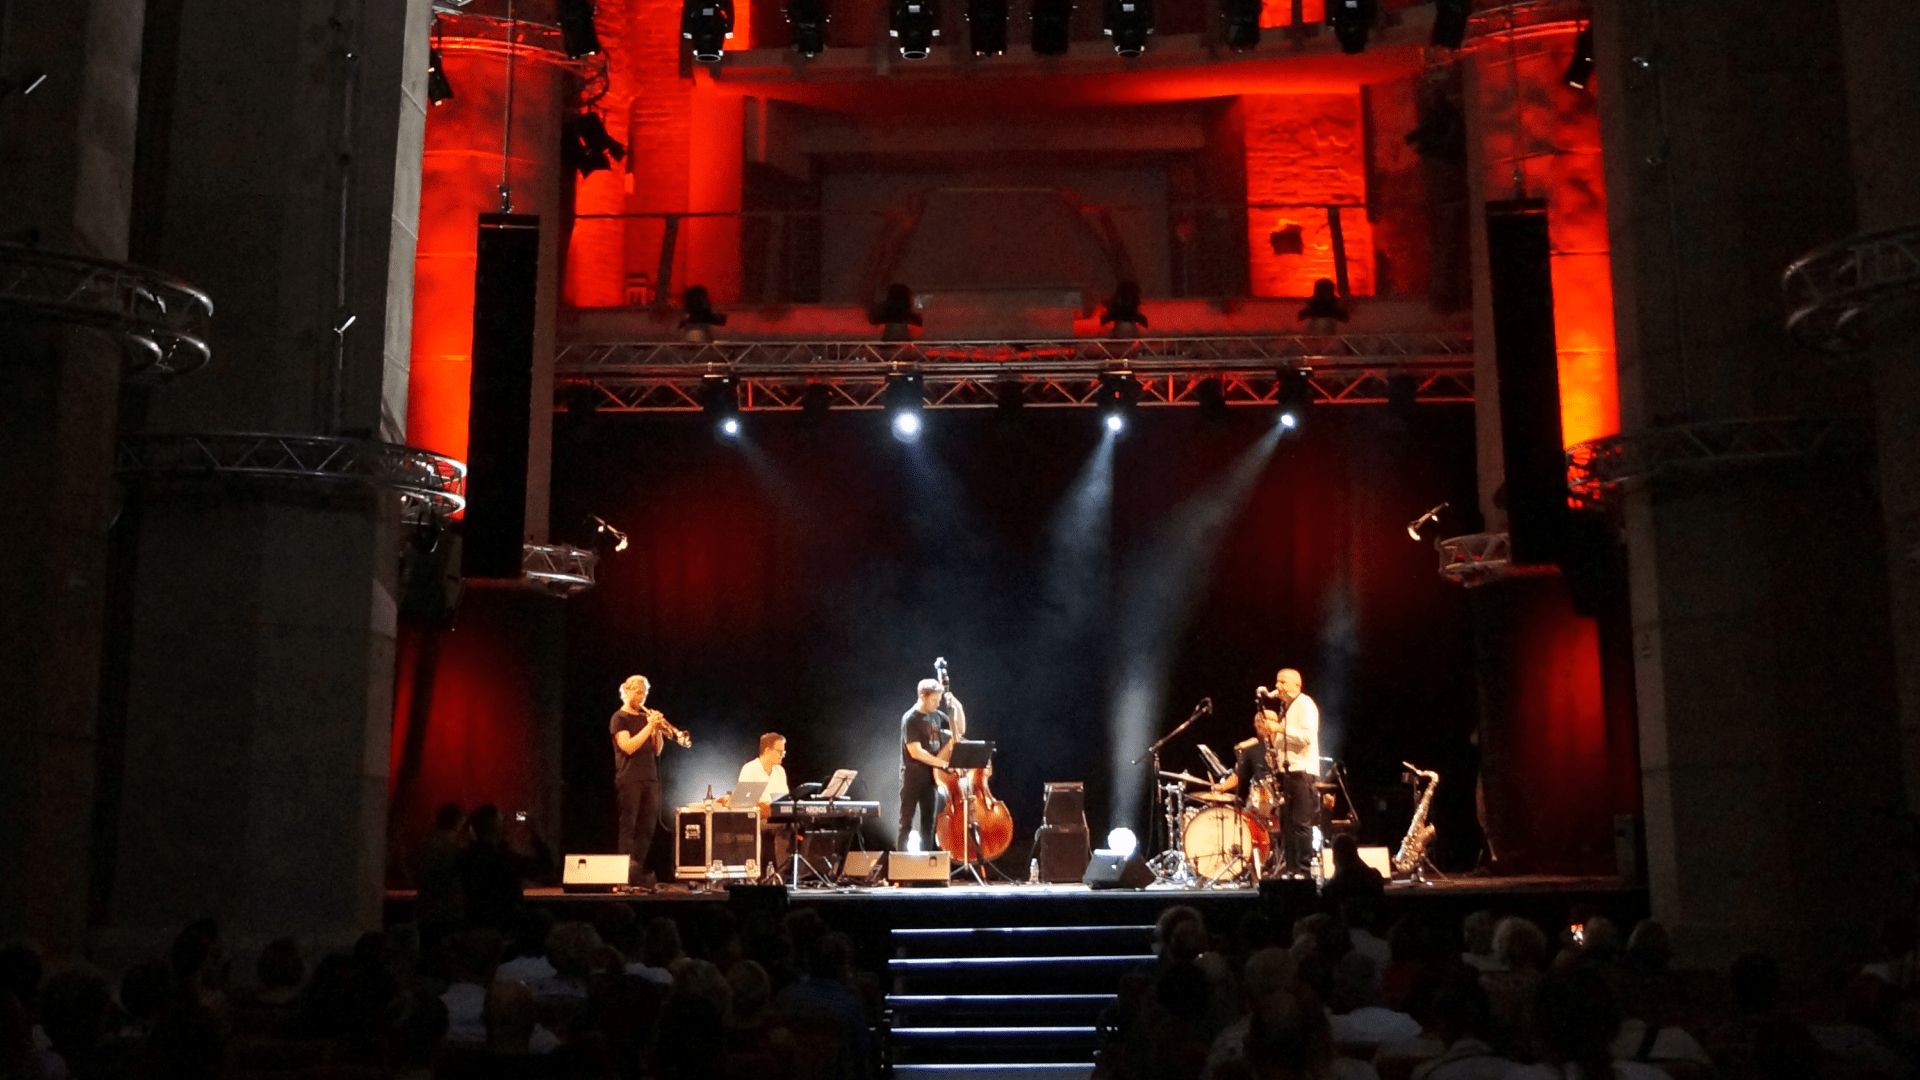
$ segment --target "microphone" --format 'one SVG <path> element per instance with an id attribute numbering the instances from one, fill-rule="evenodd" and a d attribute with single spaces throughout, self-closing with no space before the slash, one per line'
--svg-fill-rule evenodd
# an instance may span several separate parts
<path id="1" fill-rule="evenodd" d="M 1213 707 L 1210 697 L 1202 698 L 1201 706 L 1201 710 L 1206 713 L 1211 714 Z"/>

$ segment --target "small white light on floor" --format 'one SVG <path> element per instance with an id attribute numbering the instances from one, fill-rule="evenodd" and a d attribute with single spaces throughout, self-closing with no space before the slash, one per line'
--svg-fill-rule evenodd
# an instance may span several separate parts
<path id="1" fill-rule="evenodd" d="M 1107 840 L 1107 849 L 1119 855 L 1128 856 L 1132 855 L 1137 847 L 1137 838 L 1129 828 L 1121 827 L 1110 831 Z"/>
<path id="2" fill-rule="evenodd" d="M 909 834 L 906 850 L 911 853 L 920 853 L 922 850 L 922 840 L 920 835 L 917 830 L 912 830 Z"/>

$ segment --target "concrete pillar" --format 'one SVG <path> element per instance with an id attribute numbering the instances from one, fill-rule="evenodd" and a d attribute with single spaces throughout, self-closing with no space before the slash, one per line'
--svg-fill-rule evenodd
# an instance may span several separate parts
<path id="1" fill-rule="evenodd" d="M 1920 45 L 1920 8 L 1887 0 L 1845 0 L 1840 6 L 1849 128 L 1859 229 L 1869 231 L 1920 224 L 1920 72 L 1911 60 Z M 1920 426 L 1913 422 L 1920 400 L 1920 309 L 1911 298 L 1897 318 L 1881 320 L 1867 360 L 1873 372 L 1882 508 L 1886 524 L 1904 762 L 1904 784 L 1910 811 L 1920 811 Z"/>
<path id="2" fill-rule="evenodd" d="M 1870 473 L 1859 460 L 1807 459 L 1686 476 L 1632 492 L 1625 504 L 1651 901 L 1688 962 L 1722 965 L 1747 948 L 1774 951 L 1805 972 L 1858 959 L 1895 897 L 1895 813 L 1902 809 L 1881 520 Z M 1779 273 L 1798 254 L 1854 230 L 1836 3 L 1769 5 L 1763 18 L 1749 10 L 1645 0 L 1596 0 L 1594 12 L 1619 343 L 1622 425 L 1628 438 L 1681 422 L 1846 414 L 1867 398 L 1862 371 L 1814 363 L 1784 332 Z"/>
<path id="3" fill-rule="evenodd" d="M 105 954 L 144 951 L 194 917 L 216 916 L 235 942 L 295 933 L 329 944 L 379 924 L 398 556 L 395 496 L 363 487 L 185 481 L 144 487 L 126 674 L 125 759 Z M 203 286 L 217 302 L 213 362 L 198 377 L 161 388 L 147 406 L 151 432 L 258 431 L 371 437 L 400 435 L 429 25 L 426 0 L 338 9 L 217 0 L 181 0 L 149 53 L 173 64 L 154 114 L 165 118 L 164 159 L 154 162 L 155 262 Z"/>
<path id="4" fill-rule="evenodd" d="M 121 359 L 116 343 L 75 329 L 0 320 L 0 545 L 15 565 L 0 584 L 0 865 L 0 938 L 26 935 L 61 953 L 76 947 L 85 924 L 96 749 L 95 734 L 108 528 L 114 512 L 112 465 Z M 144 3 L 140 0 L 80 0 L 62 4 L 12 5 L 0 38 L 0 76 L 48 75 L 30 94 L 12 93 L 0 107 L 0 199 L 9 241 L 30 229 L 44 249 L 116 260 L 126 257 Z"/>

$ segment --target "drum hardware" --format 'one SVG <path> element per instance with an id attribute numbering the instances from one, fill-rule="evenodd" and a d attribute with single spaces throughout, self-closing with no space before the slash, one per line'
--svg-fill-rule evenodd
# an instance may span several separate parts
<path id="1" fill-rule="evenodd" d="M 1208 806 L 1194 812 L 1185 820 L 1182 832 L 1182 849 L 1187 863 L 1197 875 L 1204 875 L 1203 886 L 1210 887 L 1226 881 L 1236 881 L 1251 875 L 1251 880 L 1258 880 L 1264 869 L 1263 854 L 1269 842 L 1269 832 L 1248 813 L 1230 806 Z"/>
<path id="2" fill-rule="evenodd" d="M 1184 789 L 1177 784 L 1158 785 L 1158 778 L 1166 772 L 1161 768 L 1160 751 L 1168 743 L 1204 716 L 1212 713 L 1211 698 L 1203 698 L 1181 724 L 1155 742 L 1131 762 L 1134 766 L 1151 760 L 1151 780 L 1158 786 L 1165 799 L 1164 824 L 1166 830 L 1165 845 L 1148 863 L 1159 881 L 1190 885 L 1193 879 L 1179 844 L 1175 843 L 1175 830 L 1180 820 L 1179 813 L 1184 797 Z"/>
<path id="3" fill-rule="evenodd" d="M 1177 772 L 1160 771 L 1156 774 L 1162 779 L 1178 780 L 1184 783 L 1206 787 L 1208 782 L 1185 772 Z"/>

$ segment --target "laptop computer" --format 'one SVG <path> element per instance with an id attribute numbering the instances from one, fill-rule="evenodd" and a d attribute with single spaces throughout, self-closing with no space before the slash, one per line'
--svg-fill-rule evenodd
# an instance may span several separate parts
<path id="1" fill-rule="evenodd" d="M 738 782 L 730 795 L 729 806 L 736 809 L 749 808 L 757 804 L 768 785 L 766 781 L 751 781 L 749 782 Z"/>

